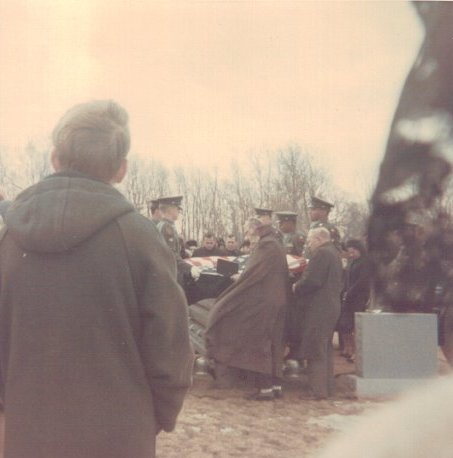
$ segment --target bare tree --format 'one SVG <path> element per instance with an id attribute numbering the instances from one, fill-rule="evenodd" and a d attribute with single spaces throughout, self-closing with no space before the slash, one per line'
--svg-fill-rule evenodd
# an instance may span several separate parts
<path id="1" fill-rule="evenodd" d="M 22 158 L 22 168 L 23 188 L 27 187 L 38 182 L 48 175 L 52 173 L 49 150 L 48 149 L 44 150 L 39 149 L 33 142 L 29 142 L 25 149 L 25 153 Z"/>
<path id="2" fill-rule="evenodd" d="M 144 213 L 146 212 L 148 207 L 147 203 L 150 199 L 163 196 L 169 192 L 168 175 L 167 169 L 158 162 L 153 160 L 149 161 L 145 160 L 138 156 L 130 158 L 128 162 L 128 170 L 123 187 L 125 193 L 129 200 L 132 202 L 136 209 Z"/>

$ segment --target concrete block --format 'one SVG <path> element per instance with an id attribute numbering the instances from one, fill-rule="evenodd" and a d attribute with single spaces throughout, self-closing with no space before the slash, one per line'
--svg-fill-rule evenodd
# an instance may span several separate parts
<path id="1" fill-rule="evenodd" d="M 384 380 L 391 379 L 422 379 L 431 377 L 436 375 L 438 370 L 437 351 L 438 347 L 437 340 L 437 316 L 433 314 L 409 313 L 382 313 L 364 312 L 355 314 L 356 364 L 356 371 L 359 378 Z"/>
<path id="2" fill-rule="evenodd" d="M 411 378 L 407 379 L 387 378 L 365 378 L 358 376 L 351 376 L 352 382 L 355 386 L 355 392 L 357 397 L 362 398 L 371 398 L 393 396 L 426 383 L 426 382 L 432 378 Z"/>

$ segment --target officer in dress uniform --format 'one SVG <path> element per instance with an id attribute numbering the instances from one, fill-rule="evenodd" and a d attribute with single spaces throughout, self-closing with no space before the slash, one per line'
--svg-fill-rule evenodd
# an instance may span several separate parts
<path id="1" fill-rule="evenodd" d="M 340 234 L 337 228 L 333 224 L 328 221 L 329 214 L 334 205 L 318 197 L 313 196 L 311 199 L 311 204 L 309 208 L 309 213 L 311 222 L 310 229 L 314 229 L 316 228 L 323 227 L 327 229 L 331 235 L 331 239 L 335 246 L 340 250 Z"/>
<path id="2" fill-rule="evenodd" d="M 181 205 L 183 197 L 181 196 L 176 196 L 172 197 L 163 197 L 158 200 L 159 204 L 159 209 L 161 213 L 161 218 L 157 224 L 157 228 L 160 233 L 175 256 L 177 267 L 178 281 L 181 286 L 185 286 L 185 280 L 192 278 L 192 279 L 197 280 L 200 275 L 200 270 L 196 267 L 192 267 L 183 260 L 181 256 L 181 247 L 180 238 L 175 227 L 175 223 L 177 220 L 182 209 Z"/>
<path id="3" fill-rule="evenodd" d="M 300 256 L 302 255 L 305 242 L 305 234 L 296 230 L 297 218 L 297 214 L 290 211 L 278 211 L 276 215 L 279 226 L 278 232 L 281 238 L 281 242 L 285 250 L 286 254 Z M 288 277 L 287 314 L 285 335 L 290 351 L 286 359 L 294 359 L 296 352 L 300 344 L 300 332 L 299 327 L 295 324 L 300 322 L 301 311 L 297 309 L 294 297 L 291 290 L 291 285 L 300 278 L 300 274 L 290 273 Z"/>
<path id="4" fill-rule="evenodd" d="M 279 224 L 279 230 L 282 236 L 282 242 L 285 248 L 287 254 L 298 256 L 302 256 L 305 243 L 305 234 L 296 230 L 297 218 L 297 214 L 290 211 L 281 211 L 276 213 Z"/>

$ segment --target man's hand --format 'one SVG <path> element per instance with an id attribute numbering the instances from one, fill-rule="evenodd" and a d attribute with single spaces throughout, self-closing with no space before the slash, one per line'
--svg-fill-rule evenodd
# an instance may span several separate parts
<path id="1" fill-rule="evenodd" d="M 292 291 L 294 295 L 296 291 L 296 283 L 295 283 L 293 284 L 292 285 Z"/>
<path id="2" fill-rule="evenodd" d="M 235 282 L 236 281 L 239 279 L 240 275 L 241 274 L 238 273 L 231 275 L 230 279 Z"/>

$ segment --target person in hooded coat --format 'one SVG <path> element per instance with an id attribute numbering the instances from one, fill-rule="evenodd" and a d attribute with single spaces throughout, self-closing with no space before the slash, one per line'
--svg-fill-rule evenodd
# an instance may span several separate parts
<path id="1" fill-rule="evenodd" d="M 4 458 L 147 458 L 155 456 L 155 438 L 159 430 L 171 431 L 191 381 L 193 355 L 188 334 L 188 321 L 184 296 L 176 281 L 176 268 L 174 259 L 151 221 L 137 213 L 132 205 L 111 185 L 124 177 L 129 140 L 127 113 L 113 101 L 96 101 L 74 107 L 63 117 L 53 133 L 52 163 L 57 172 L 22 192 L 10 206 L 0 244 L 0 394 L 4 404 L 5 419 Z"/>
<path id="2" fill-rule="evenodd" d="M 270 400 L 281 395 L 281 387 L 277 380 L 281 375 L 285 339 L 284 332 L 287 302 L 288 268 L 284 249 L 275 237 L 275 232 L 271 226 L 263 224 L 254 217 L 249 222 L 249 236 L 256 236 L 260 238 L 248 260 L 244 271 L 235 282 L 219 296 L 209 314 L 205 335 L 207 355 L 219 365 L 256 372 L 258 390 L 249 399 Z"/>

